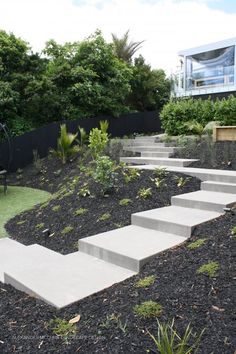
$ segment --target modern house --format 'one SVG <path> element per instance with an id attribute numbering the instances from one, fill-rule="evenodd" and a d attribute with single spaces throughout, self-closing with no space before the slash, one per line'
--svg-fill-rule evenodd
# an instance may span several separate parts
<path id="1" fill-rule="evenodd" d="M 180 68 L 174 76 L 174 86 L 172 94 L 176 97 L 186 97 L 190 96 L 203 97 L 214 96 L 221 97 L 227 96 L 230 94 L 236 95 L 236 38 L 234 38 L 194 48 L 183 50 L 178 53 L 180 57 Z"/>

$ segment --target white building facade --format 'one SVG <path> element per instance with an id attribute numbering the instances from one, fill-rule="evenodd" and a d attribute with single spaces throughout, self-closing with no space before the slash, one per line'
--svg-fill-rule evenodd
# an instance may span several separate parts
<path id="1" fill-rule="evenodd" d="M 174 76 L 174 85 L 172 94 L 176 97 L 182 97 L 208 95 L 226 94 L 227 95 L 231 93 L 236 94 L 236 38 L 233 38 L 222 41 L 202 46 L 181 51 L 177 54 L 180 56 L 180 68 Z"/>

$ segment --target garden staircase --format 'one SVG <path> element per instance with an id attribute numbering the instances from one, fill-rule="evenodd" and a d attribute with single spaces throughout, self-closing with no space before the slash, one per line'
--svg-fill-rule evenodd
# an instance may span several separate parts
<path id="1" fill-rule="evenodd" d="M 124 140 L 123 150 L 140 156 L 121 157 L 119 161 L 131 164 L 137 164 L 142 165 L 149 164 L 161 166 L 174 166 L 185 167 L 198 160 L 194 159 L 190 159 L 172 158 L 173 154 L 181 149 L 181 147 L 171 146 L 168 143 L 160 142 L 157 136 L 152 136 L 150 137 L 137 137 L 134 139 L 128 139 Z"/>
<path id="2" fill-rule="evenodd" d="M 200 177 L 202 181 L 201 190 L 172 197 L 170 206 L 145 211 L 133 214 L 131 218 L 131 225 L 79 240 L 79 251 L 66 255 L 62 255 L 39 245 L 26 246 L 8 238 L 0 239 L 0 281 L 10 284 L 30 295 L 35 296 L 56 307 L 61 308 L 135 275 L 145 263 L 154 257 L 160 252 L 179 245 L 188 239 L 196 226 L 223 215 L 225 208 L 232 208 L 236 203 L 236 171 L 228 171 L 197 169 L 189 167 L 177 167 L 169 166 L 169 170 L 175 170 Z M 145 165 L 138 168 L 155 168 L 157 165 Z"/>

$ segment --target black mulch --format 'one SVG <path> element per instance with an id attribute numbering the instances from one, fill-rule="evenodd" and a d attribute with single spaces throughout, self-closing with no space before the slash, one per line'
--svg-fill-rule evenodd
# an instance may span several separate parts
<path id="1" fill-rule="evenodd" d="M 45 159 L 44 164 L 45 173 L 40 175 L 35 176 L 29 168 L 21 174 L 20 180 L 16 180 L 18 175 L 12 176 L 10 182 L 44 189 L 50 191 L 55 191 L 59 188 L 65 188 L 64 196 L 60 194 L 48 204 L 41 206 L 17 216 L 8 222 L 6 229 L 13 239 L 17 240 L 27 245 L 37 243 L 64 254 L 72 253 L 78 249 L 78 239 L 82 238 L 123 226 L 129 225 L 131 221 L 131 214 L 137 212 L 170 205 L 171 196 L 189 192 L 199 189 L 200 181 L 194 178 L 190 178 L 177 173 L 168 173 L 161 188 L 157 188 L 151 179 L 155 178 L 153 171 L 140 171 L 140 177 L 129 183 L 125 183 L 123 175 L 120 171 L 117 176 L 117 188 L 107 198 L 102 195 L 100 186 L 94 182 L 92 178 L 81 172 L 77 161 L 65 166 L 66 174 L 64 170 L 57 178 L 51 170 L 57 171 L 62 168 L 59 162 Z M 152 195 L 148 199 L 136 198 L 140 188 L 151 188 Z M 85 187 L 91 191 L 91 196 L 81 197 L 78 194 L 85 182 L 89 184 Z M 178 177 L 182 177 L 188 182 L 182 187 L 177 187 Z M 45 228 L 49 228 L 53 237 L 45 238 L 42 232 Z M 123 199 L 129 199 L 133 202 L 126 206 L 120 206 L 119 201 Z M 87 209 L 87 212 L 79 216 L 75 216 L 75 211 L 81 208 Z M 71 231 L 66 234 L 62 234 L 65 227 L 72 227 Z M 107 220 L 99 220 L 105 214 L 111 214 Z M 54 206 L 59 208 L 56 212 Z M 51 161 L 55 165 L 49 165 Z"/>
<path id="2" fill-rule="evenodd" d="M 180 151 L 175 154 L 175 157 L 184 158 L 190 158 L 199 159 L 199 161 L 192 163 L 191 167 L 220 169 L 229 170 L 236 170 L 236 141 L 219 141 L 214 143 L 208 139 L 203 139 L 200 141 L 191 141 Z"/>
<path id="3" fill-rule="evenodd" d="M 190 321 L 193 330 L 199 333 L 205 328 L 198 354 L 234 354 L 236 349 L 236 325 L 235 268 L 235 237 L 232 233 L 232 229 L 236 224 L 236 215 L 228 214 L 196 228 L 192 237 L 185 244 L 162 253 L 147 264 L 138 275 L 78 302 L 62 310 L 56 310 L 40 301 L 26 295 L 9 286 L 0 283 L 0 353 L 21 353 L 25 354 L 40 353 L 109 353 L 113 354 L 140 353 L 158 353 L 146 331 L 156 333 L 156 318 L 144 319 L 138 318 L 133 312 L 133 307 L 143 301 L 152 300 L 156 301 L 163 306 L 163 312 L 159 319 L 162 323 L 175 317 L 175 324 L 181 335 Z M 77 331 L 76 335 L 63 338 L 56 336 L 48 326 L 48 322 L 57 316 L 68 321 L 79 313 L 82 317 L 76 325 Z M 212 278 L 195 273 L 201 265 L 211 261 L 219 261 L 220 268 L 216 277 Z M 147 288 L 135 288 L 135 281 L 149 275 L 156 275 L 155 283 Z M 206 243 L 199 248 L 191 251 L 186 245 L 200 237 L 207 238 Z M 132 199 L 135 199 L 136 192 L 134 188 L 136 182 L 133 182 L 126 188 L 132 190 Z M 147 175 L 143 174 L 139 181 L 139 188 L 142 180 L 147 180 Z M 33 219 L 30 213 L 24 213 L 25 217 Z M 24 229 L 14 227 L 21 233 Z M 166 189 L 167 194 L 173 186 Z M 31 179 L 32 185 L 36 186 L 35 182 Z M 69 199 L 66 207 L 70 208 Z M 38 213 L 36 209 L 32 214 Z M 69 168 L 67 174 L 71 174 Z M 167 197 L 166 203 L 170 202 Z M 58 242 L 61 237 L 57 236 Z"/>

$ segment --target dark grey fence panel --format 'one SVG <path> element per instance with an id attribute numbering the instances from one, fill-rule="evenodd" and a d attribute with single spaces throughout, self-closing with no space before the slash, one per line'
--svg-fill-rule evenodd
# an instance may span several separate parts
<path id="1" fill-rule="evenodd" d="M 139 113 L 126 114 L 116 118 L 108 116 L 103 116 L 92 118 L 87 118 L 71 121 L 65 121 L 69 132 L 74 132 L 78 131 L 78 126 L 83 127 L 87 133 L 93 128 L 99 126 L 100 120 L 109 120 L 109 125 L 108 132 L 113 137 L 120 137 L 135 133 L 146 133 L 161 132 L 161 123 L 159 118 L 157 112 L 141 112 Z M 22 135 L 11 139 L 12 153 L 12 158 L 10 166 L 7 170 L 11 171 L 15 171 L 19 168 L 21 168 L 29 164 L 33 161 L 33 150 L 37 150 L 40 157 L 44 157 L 47 155 L 49 148 L 56 148 L 57 144 L 57 140 L 59 133 L 62 122 L 54 122 Z M 0 166 L 8 168 L 9 152 L 8 142 L 3 142 L 0 146 Z"/>

